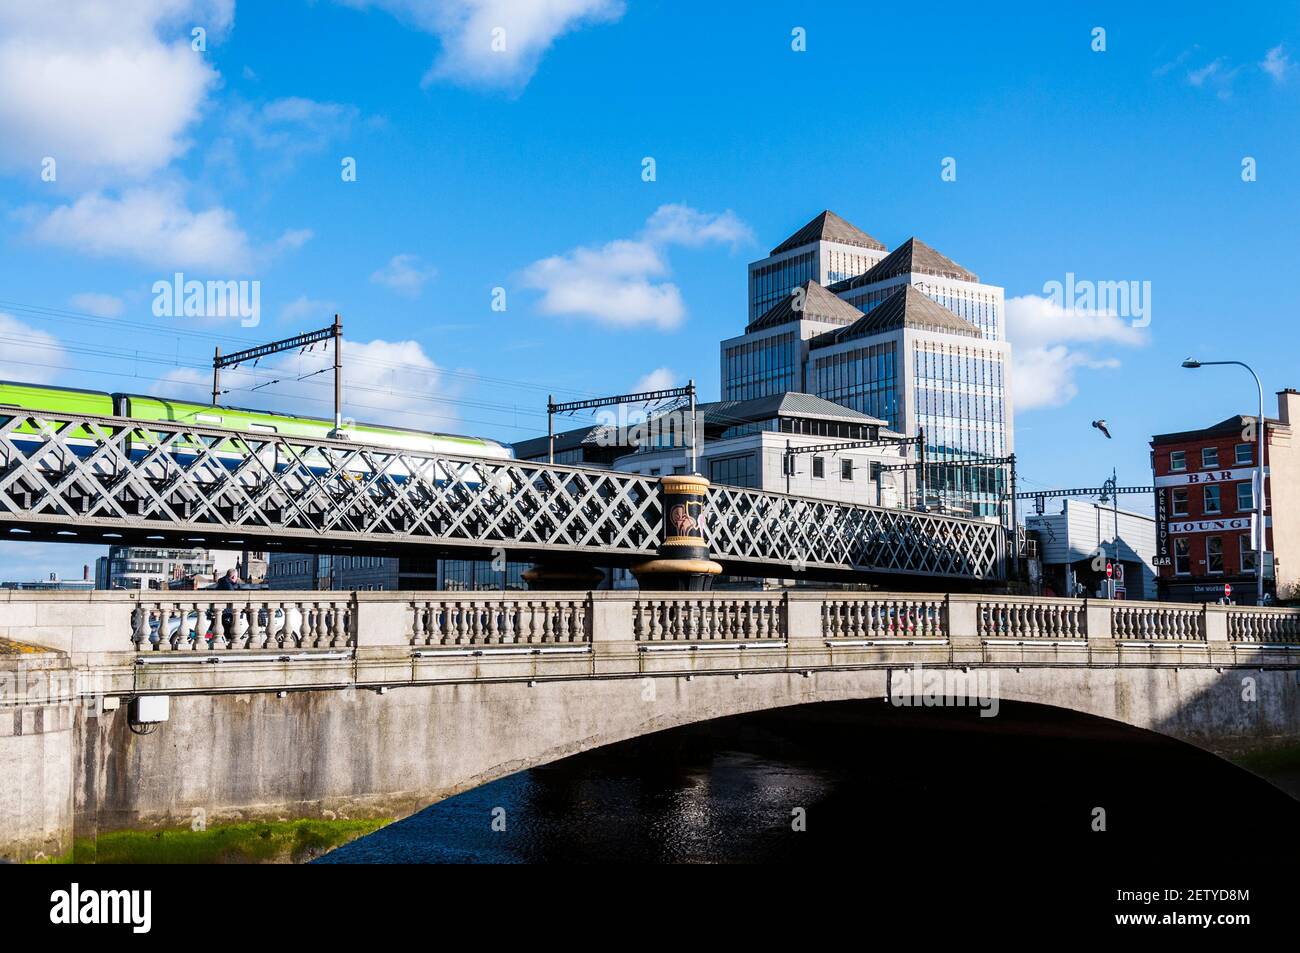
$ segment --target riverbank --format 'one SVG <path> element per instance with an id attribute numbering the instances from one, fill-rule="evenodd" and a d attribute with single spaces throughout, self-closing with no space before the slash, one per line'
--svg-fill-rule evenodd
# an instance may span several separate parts
<path id="1" fill-rule="evenodd" d="M 127 830 L 106 832 L 93 839 L 77 839 L 71 853 L 60 857 L 37 859 L 34 863 L 178 864 L 306 863 L 390 823 L 391 819 L 345 820 L 312 820 L 240 823 L 213 826 L 203 830 L 169 829 L 150 831 Z"/>

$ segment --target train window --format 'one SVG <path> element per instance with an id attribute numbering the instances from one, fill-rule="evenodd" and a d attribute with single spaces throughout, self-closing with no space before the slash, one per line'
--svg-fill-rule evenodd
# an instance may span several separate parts
<path id="1" fill-rule="evenodd" d="M 196 421 L 203 423 L 211 423 L 218 424 L 222 423 L 223 418 L 219 416 L 209 414 L 199 413 L 195 415 Z"/>
<path id="2" fill-rule="evenodd" d="M 277 433 L 277 428 L 276 427 L 269 425 L 254 423 L 249 423 L 248 428 L 251 432 L 264 433 Z"/>

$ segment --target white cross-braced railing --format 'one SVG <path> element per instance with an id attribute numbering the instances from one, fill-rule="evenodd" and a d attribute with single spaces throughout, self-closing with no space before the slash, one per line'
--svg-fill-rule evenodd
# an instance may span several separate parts
<path id="1" fill-rule="evenodd" d="M 57 416 L 0 408 L 0 522 L 151 530 L 286 540 L 290 537 L 363 541 L 439 542 L 614 553 L 655 553 L 662 519 L 656 479 L 618 472 L 418 452 L 332 441 L 102 417 Z"/>
<path id="2" fill-rule="evenodd" d="M 1002 527 L 994 523 L 910 511 L 815 499 L 720 485 L 710 487 L 704 513 L 704 531 L 714 560 L 784 564 L 794 572 L 815 568 L 848 569 L 942 577 L 996 579 L 1004 576 Z"/>
<path id="3" fill-rule="evenodd" d="M 125 529 L 205 542 L 273 542 L 291 552 L 294 540 L 356 545 L 431 544 L 447 547 L 578 553 L 639 558 L 656 555 L 664 524 L 658 479 L 619 471 L 429 453 L 268 433 L 246 433 L 185 424 L 38 412 L 0 407 L 0 525 L 75 539 L 79 528 L 94 536 Z M 821 500 L 726 486 L 710 487 L 703 515 L 705 538 L 714 558 L 761 576 L 815 569 L 997 580 L 1004 575 L 1002 528 L 996 523 Z"/>

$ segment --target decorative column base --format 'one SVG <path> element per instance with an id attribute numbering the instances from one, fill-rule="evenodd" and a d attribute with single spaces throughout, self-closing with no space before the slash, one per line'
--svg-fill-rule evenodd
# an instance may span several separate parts
<path id="1" fill-rule="evenodd" d="M 704 591 L 711 588 L 713 578 L 722 572 L 722 566 L 709 558 L 710 553 L 703 535 L 702 512 L 710 482 L 699 475 L 669 475 L 661 478 L 660 487 L 664 518 L 664 537 L 659 546 L 658 557 L 631 567 L 641 588 L 649 590 Z"/>
<path id="2" fill-rule="evenodd" d="M 655 591 L 707 591 L 711 589 L 713 578 L 722 572 L 721 564 L 706 558 L 658 558 L 633 566 L 631 570 L 635 576 L 641 589 Z"/>
<path id="3" fill-rule="evenodd" d="M 548 562 L 536 564 L 521 574 L 530 591 L 584 591 L 596 589 L 604 578 L 604 573 L 599 569 L 579 563 L 565 563 Z"/>

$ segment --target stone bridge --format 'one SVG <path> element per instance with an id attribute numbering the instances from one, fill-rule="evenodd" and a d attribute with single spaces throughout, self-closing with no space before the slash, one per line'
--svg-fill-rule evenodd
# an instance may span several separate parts
<path id="1" fill-rule="evenodd" d="M 1300 612 L 1295 610 L 946 594 L 925 595 L 794 590 L 785 592 L 337 593 L 0 593 L 0 722 L 0 857 L 66 856 L 73 842 L 117 829 L 188 828 L 200 814 L 206 823 L 295 818 L 399 818 L 458 792 L 526 768 L 646 733 L 732 714 L 825 701 L 859 699 L 977 704 L 989 715 L 1003 699 L 1067 708 L 1158 732 L 1227 756 L 1295 750 L 1300 738 Z"/>

